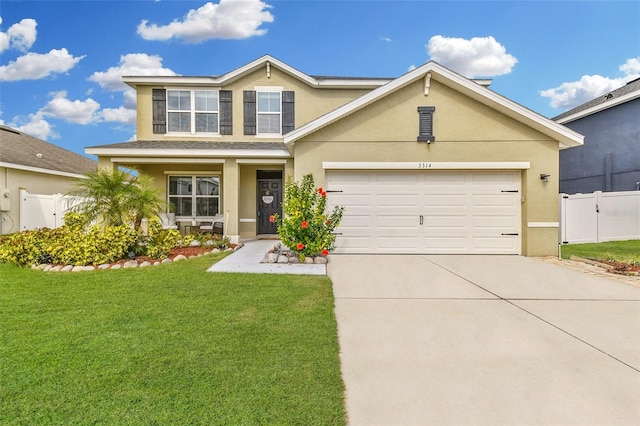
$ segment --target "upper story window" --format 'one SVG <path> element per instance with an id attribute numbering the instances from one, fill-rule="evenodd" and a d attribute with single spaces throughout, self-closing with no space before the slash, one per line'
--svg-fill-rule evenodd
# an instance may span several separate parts
<path id="1" fill-rule="evenodd" d="M 281 87 L 257 87 L 256 90 L 248 90 L 243 92 L 243 126 L 245 135 L 253 135 L 267 137 L 279 137 L 293 130 L 295 126 L 295 93 L 292 91 L 286 91 Z"/>
<path id="2" fill-rule="evenodd" d="M 167 90 L 167 109 L 168 123 L 167 133 L 219 133 L 219 119 L 218 115 L 219 107 L 219 95 L 217 90 Z"/>
<path id="3" fill-rule="evenodd" d="M 257 92 L 257 130 L 258 134 L 281 134 L 281 92 Z"/>

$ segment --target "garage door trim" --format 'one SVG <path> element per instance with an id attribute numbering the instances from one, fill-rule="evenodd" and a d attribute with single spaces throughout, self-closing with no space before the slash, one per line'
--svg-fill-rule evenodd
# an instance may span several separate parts
<path id="1" fill-rule="evenodd" d="M 323 162 L 322 167 L 326 170 L 430 170 L 524 170 L 530 168 L 530 162 L 430 162 L 426 161 L 424 162 Z"/>

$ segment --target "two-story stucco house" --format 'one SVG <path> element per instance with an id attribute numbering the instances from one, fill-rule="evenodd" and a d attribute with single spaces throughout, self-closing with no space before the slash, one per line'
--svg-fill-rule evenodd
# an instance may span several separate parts
<path id="1" fill-rule="evenodd" d="M 309 75 L 267 55 L 224 75 L 212 77 L 124 77 L 124 81 L 137 91 L 137 141 L 86 148 L 86 153 L 98 155 L 100 167 L 130 166 L 153 176 L 163 190 L 179 221 L 206 220 L 221 214 L 224 218 L 224 233 L 233 239 L 248 238 L 277 232 L 267 218 L 280 209 L 284 180 L 312 173 L 317 185 L 327 189 L 329 203 L 346 206 L 337 241 L 337 253 L 501 253 L 539 255 L 557 254 L 558 232 L 558 149 L 582 144 L 582 136 L 505 98 L 487 88 L 486 81 L 472 81 L 432 61 L 395 79 L 317 77 Z"/>

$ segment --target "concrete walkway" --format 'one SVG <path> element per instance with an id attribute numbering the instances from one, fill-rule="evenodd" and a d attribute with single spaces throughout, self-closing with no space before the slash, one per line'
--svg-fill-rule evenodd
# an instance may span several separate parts
<path id="1" fill-rule="evenodd" d="M 555 265 L 537 259 L 515 256 L 363 256 L 331 255 L 327 272 L 333 283 L 341 353 L 341 368 L 346 387 L 346 404 L 349 425 L 640 425 L 640 288 Z"/>
<path id="2" fill-rule="evenodd" d="M 278 241 L 276 240 L 249 240 L 243 242 L 243 246 L 208 269 L 207 272 L 226 272 L 249 273 L 290 274 L 317 275 L 326 275 L 326 264 L 278 264 L 260 263 L 264 258 L 269 249 Z"/>

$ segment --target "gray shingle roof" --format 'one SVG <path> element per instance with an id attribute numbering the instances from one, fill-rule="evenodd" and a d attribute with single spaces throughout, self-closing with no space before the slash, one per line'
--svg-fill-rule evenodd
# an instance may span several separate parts
<path id="1" fill-rule="evenodd" d="M 576 107 L 557 116 L 552 118 L 552 120 L 557 121 L 570 116 L 604 103 L 636 91 L 640 91 L 640 77 L 627 83 L 623 86 Z"/>
<path id="2" fill-rule="evenodd" d="M 283 142 L 221 142 L 199 141 L 153 141 L 146 140 L 142 141 L 135 141 L 96 146 L 87 147 L 87 149 L 128 149 L 135 150 L 139 149 L 158 150 L 167 150 L 176 149 L 181 150 L 186 149 L 193 150 L 193 149 L 210 150 L 286 150 L 287 148 Z"/>
<path id="3" fill-rule="evenodd" d="M 96 169 L 97 162 L 88 158 L 34 137 L 28 135 L 9 127 L 0 125 L 0 162 L 45 169 L 60 172 L 83 174 Z"/>

